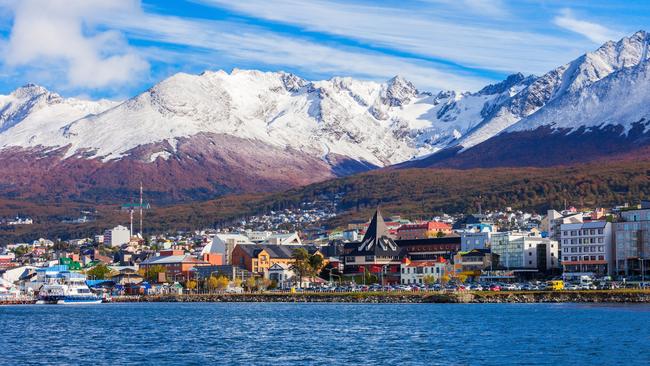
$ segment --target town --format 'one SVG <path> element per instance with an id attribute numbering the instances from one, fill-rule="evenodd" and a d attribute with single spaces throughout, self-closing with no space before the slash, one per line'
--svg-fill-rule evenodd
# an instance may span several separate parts
<path id="1" fill-rule="evenodd" d="M 326 231 L 319 223 L 336 215 L 334 204 L 327 209 L 305 208 L 272 212 L 235 223 L 231 227 L 173 234 L 143 235 L 141 208 L 139 230 L 134 229 L 134 206 L 126 208 L 130 213 L 130 226 L 117 226 L 93 237 L 62 241 L 41 238 L 30 243 L 10 243 L 0 247 L 0 303 L 56 303 L 99 302 L 127 296 L 145 296 L 157 294 L 281 292 L 442 291 L 496 291 L 589 290 L 625 287 L 645 288 L 649 272 L 646 261 L 650 255 L 650 201 L 642 201 L 637 205 L 625 205 L 608 208 L 549 210 L 543 215 L 507 209 L 464 215 L 438 215 L 426 220 L 411 220 L 399 216 L 383 217 L 379 207 L 368 220 L 350 222 L 344 227 Z M 300 228 L 296 231 L 285 230 L 286 227 Z"/>

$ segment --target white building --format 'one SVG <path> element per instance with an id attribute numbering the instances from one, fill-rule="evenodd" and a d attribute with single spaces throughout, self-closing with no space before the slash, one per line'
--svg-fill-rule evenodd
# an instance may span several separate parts
<path id="1" fill-rule="evenodd" d="M 276 245 L 302 245 L 302 243 L 298 233 L 295 232 L 291 233 L 281 234 L 279 233 L 273 234 L 264 241 L 263 244 Z"/>
<path id="2" fill-rule="evenodd" d="M 554 269 L 559 268 L 559 243 L 554 240 L 537 236 L 531 236 L 525 232 L 511 232 L 509 233 L 497 233 L 492 237 L 491 246 L 492 253 L 499 255 L 499 263 L 500 267 L 508 269 L 536 269 L 540 271 L 548 271 Z"/>
<path id="3" fill-rule="evenodd" d="M 126 227 L 119 225 L 114 228 L 105 231 L 104 236 L 104 242 L 103 240 L 104 245 L 111 247 L 122 246 L 120 245 L 126 244 L 130 242 L 131 236 L 130 230 Z"/>
<path id="4" fill-rule="evenodd" d="M 548 237 L 555 240 L 559 240 L 560 238 L 561 225 L 566 224 L 577 224 L 583 222 L 583 214 L 575 212 L 569 212 L 561 213 L 555 210 L 548 210 L 546 217 L 542 219 L 542 221 L 540 226 L 542 230 L 548 233 Z"/>
<path id="5" fill-rule="evenodd" d="M 270 231 L 248 231 L 247 230 L 246 235 L 250 240 L 251 242 L 256 243 L 260 243 L 266 241 L 273 233 Z"/>
<path id="6" fill-rule="evenodd" d="M 291 287 L 295 279 L 296 275 L 292 268 L 290 264 L 282 263 L 275 263 L 268 269 L 268 278 L 271 280 L 276 281 L 277 287 L 282 289 L 286 289 Z"/>
<path id="7" fill-rule="evenodd" d="M 400 265 L 400 284 L 425 284 L 425 277 L 431 276 L 435 282 L 439 282 L 445 273 L 446 263 L 435 261 L 411 261 L 405 258 Z"/>
<path id="8" fill-rule="evenodd" d="M 590 222 L 561 225 L 561 236 L 560 234 L 562 263 L 565 277 L 578 277 L 584 275 L 607 275 L 613 273 L 614 263 L 612 223 L 604 221 L 592 221 Z"/>
<path id="9" fill-rule="evenodd" d="M 221 233 L 215 235 L 210 243 L 204 247 L 201 253 L 201 257 L 205 254 L 213 254 L 215 253 L 223 255 L 224 264 L 231 264 L 231 254 L 236 245 L 243 244 L 254 244 L 251 239 L 247 236 L 239 234 L 229 234 Z"/>

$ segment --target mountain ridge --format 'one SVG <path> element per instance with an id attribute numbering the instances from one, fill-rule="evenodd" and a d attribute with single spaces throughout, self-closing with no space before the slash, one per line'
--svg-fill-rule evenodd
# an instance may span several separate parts
<path id="1" fill-rule="evenodd" d="M 474 92 L 441 91 L 436 93 L 422 91 L 399 75 L 382 83 L 338 77 L 313 82 L 290 73 L 252 70 L 206 71 L 198 75 L 178 73 L 121 102 L 68 99 L 31 83 L 0 98 L 0 194 L 9 197 L 104 200 L 126 197 L 143 179 L 154 195 L 175 200 L 205 199 L 229 193 L 267 192 L 386 167 L 451 167 L 544 166 L 591 161 L 622 154 L 632 156 L 650 141 L 647 126 L 650 119 L 648 63 L 648 33 L 641 31 L 615 42 L 611 41 L 539 77 L 517 73 Z"/>

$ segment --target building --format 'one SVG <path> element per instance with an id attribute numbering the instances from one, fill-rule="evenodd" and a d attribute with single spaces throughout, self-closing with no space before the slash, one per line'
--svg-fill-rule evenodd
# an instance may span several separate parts
<path id="1" fill-rule="evenodd" d="M 400 270 L 400 284 L 425 284 L 428 276 L 433 282 L 440 282 L 446 271 L 446 260 L 441 258 L 438 260 L 428 260 L 412 261 L 406 257 L 401 261 Z"/>
<path id="2" fill-rule="evenodd" d="M 387 227 L 379 210 L 377 210 L 374 214 L 370 224 L 363 237 L 361 242 L 351 243 L 345 244 L 349 249 L 344 256 L 344 274 L 356 274 L 368 272 L 382 274 L 382 279 L 388 282 L 399 282 L 400 278 L 399 274 L 400 268 L 401 249 L 389 235 Z"/>
<path id="3" fill-rule="evenodd" d="M 263 242 L 263 244 L 274 245 L 295 245 L 299 246 L 303 244 L 302 243 L 298 233 L 295 232 L 291 233 L 277 233 L 270 236 Z"/>
<path id="4" fill-rule="evenodd" d="M 140 268 L 146 273 L 151 267 L 158 266 L 162 266 L 165 270 L 165 279 L 159 279 L 159 282 L 176 281 L 186 280 L 194 277 L 194 273 L 193 269 L 198 266 L 210 265 L 208 263 L 190 255 L 171 255 L 167 256 L 160 256 L 152 257 L 144 261 L 140 264 Z"/>
<path id="5" fill-rule="evenodd" d="M 541 272 L 551 272 L 559 267 L 559 243 L 549 238 L 530 236 L 524 232 L 503 232 L 492 235 L 491 246 L 492 253 L 498 255 L 500 268 L 520 270 L 526 269 Z"/>
<path id="6" fill-rule="evenodd" d="M 235 247 L 240 244 L 254 244 L 249 237 L 239 234 L 229 234 L 221 233 L 215 235 L 210 243 L 203 248 L 201 252 L 202 259 L 214 265 L 231 264 L 232 252 Z"/>
<path id="7" fill-rule="evenodd" d="M 256 243 L 260 243 L 266 241 L 273 233 L 270 231 L 248 231 L 247 230 L 246 235 L 250 240 L 251 242 Z"/>
<path id="8" fill-rule="evenodd" d="M 472 273 L 476 276 L 480 275 L 483 270 L 493 270 L 498 268 L 499 264 L 499 256 L 491 252 L 490 249 L 475 249 L 466 252 L 460 251 L 454 257 L 454 264 L 461 272 Z"/>
<path id="9" fill-rule="evenodd" d="M 311 246 L 283 245 L 249 244 L 241 244 L 236 246 L 232 253 L 232 265 L 245 267 L 248 271 L 268 277 L 268 272 L 271 267 L 277 263 L 290 265 L 294 262 L 293 251 L 299 248 L 303 248 L 311 254 L 320 254 L 318 248 Z"/>
<path id="10" fill-rule="evenodd" d="M 547 233 L 546 236 L 554 240 L 560 241 L 561 225 L 568 224 L 578 224 L 583 222 L 583 215 L 574 211 L 576 210 L 565 211 L 561 213 L 555 210 L 548 210 L 546 217 L 543 218 L 541 224 L 542 231 Z M 559 245 L 562 245 L 561 241 Z"/>
<path id="11" fill-rule="evenodd" d="M 395 241 L 400 249 L 400 258 L 407 256 L 413 261 L 420 260 L 437 260 L 442 257 L 448 260 L 452 260 L 454 254 L 461 249 L 461 236 L 445 236 L 447 237 L 425 239 L 403 240 L 397 240 Z"/>
<path id="12" fill-rule="evenodd" d="M 614 272 L 615 274 L 628 276 L 646 274 L 647 276 L 650 272 L 648 268 L 650 256 L 650 208 L 647 208 L 648 204 L 645 200 L 642 204 L 642 209 L 628 210 L 620 213 L 621 221 L 614 224 L 614 232 L 615 244 L 614 253 L 615 257 L 614 264 L 615 265 Z"/>
<path id="13" fill-rule="evenodd" d="M 571 224 L 562 224 L 560 237 L 561 243 L 561 254 L 562 258 L 561 262 L 564 270 L 564 277 L 572 277 L 584 275 L 596 275 L 601 276 L 613 273 L 614 264 L 613 235 L 612 224 L 605 221 L 590 221 L 590 222 Z"/>
<path id="14" fill-rule="evenodd" d="M 198 266 L 194 268 L 197 277 L 202 279 L 207 278 L 211 276 L 217 276 L 215 277 L 223 276 L 227 277 L 231 281 L 239 279 L 243 282 L 248 278 L 254 276 L 251 272 L 242 267 L 238 266 L 230 265 L 208 265 L 204 266 Z"/>
<path id="15" fill-rule="evenodd" d="M 431 221 L 420 223 L 411 223 L 400 226 L 397 230 L 397 239 L 421 239 L 438 237 L 448 235 L 452 233 L 452 229 L 450 225 L 442 222 Z"/>
<path id="16" fill-rule="evenodd" d="M 269 269 L 269 279 L 276 282 L 278 288 L 282 289 L 286 289 L 291 287 L 295 280 L 296 275 L 291 265 L 284 263 L 274 263 Z"/>
<path id="17" fill-rule="evenodd" d="M 119 225 L 114 228 L 105 231 L 104 236 L 103 245 L 111 247 L 116 247 L 130 242 L 131 236 L 130 230 L 126 227 Z"/>

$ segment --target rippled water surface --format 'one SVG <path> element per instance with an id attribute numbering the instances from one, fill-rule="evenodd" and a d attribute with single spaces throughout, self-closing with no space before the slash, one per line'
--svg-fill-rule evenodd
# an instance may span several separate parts
<path id="1" fill-rule="evenodd" d="M 205 364 L 285 365 L 290 364 L 383 364 L 552 365 L 603 365 L 650 364 L 650 305 L 508 304 L 381 304 L 201 303 L 135 303 L 68 306 L 18 306 L 0 307 L 0 364 L 22 365 L 31 364 L 154 364 L 158 365 Z"/>

